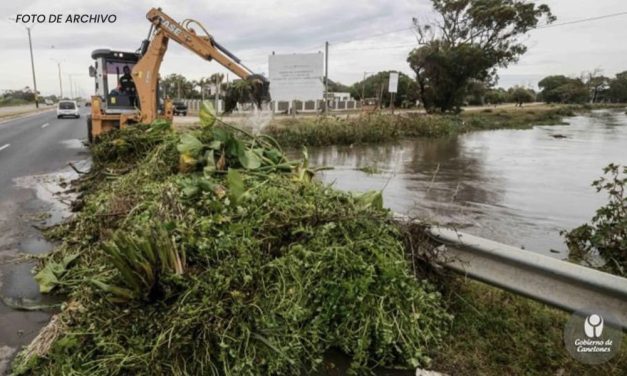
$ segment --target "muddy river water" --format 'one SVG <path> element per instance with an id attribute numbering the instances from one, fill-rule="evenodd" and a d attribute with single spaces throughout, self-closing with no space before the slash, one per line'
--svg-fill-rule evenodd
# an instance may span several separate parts
<path id="1" fill-rule="evenodd" d="M 335 166 L 334 170 L 323 172 L 322 179 L 341 189 L 354 191 L 383 190 L 384 204 L 395 212 L 454 226 L 466 232 L 560 258 L 566 257 L 566 248 L 560 230 L 573 228 L 590 220 L 597 208 L 606 202 L 606 196 L 591 187 L 591 182 L 602 174 L 602 168 L 611 162 L 627 165 L 627 116 L 624 111 L 603 110 L 580 116 L 564 119 L 570 125 L 538 126 L 528 130 L 501 130 L 476 132 L 449 138 L 408 140 L 393 144 L 318 148 L 309 151 L 311 164 L 318 166 Z M 356 169 L 369 166 L 378 169 L 378 173 L 368 174 Z"/>

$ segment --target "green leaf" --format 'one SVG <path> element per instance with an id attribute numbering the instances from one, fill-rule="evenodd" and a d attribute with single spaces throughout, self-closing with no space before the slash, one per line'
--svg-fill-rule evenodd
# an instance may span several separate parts
<path id="1" fill-rule="evenodd" d="M 195 196 L 199 191 L 199 187 L 195 185 L 191 184 L 189 185 L 185 185 L 182 190 L 182 193 L 184 197 L 189 198 Z"/>
<path id="2" fill-rule="evenodd" d="M 186 133 L 181 136 L 179 144 L 177 145 L 177 149 L 180 153 L 189 155 L 193 157 L 198 157 L 203 148 L 203 144 L 193 135 L 189 133 Z"/>
<path id="3" fill-rule="evenodd" d="M 279 150 L 275 148 L 271 148 L 271 149 L 264 150 L 264 155 L 269 159 L 275 163 L 279 163 L 283 160 L 284 156 Z"/>
<path id="4" fill-rule="evenodd" d="M 252 170 L 259 168 L 261 165 L 261 160 L 259 156 L 252 150 L 240 150 L 238 157 L 241 164 L 245 169 Z"/>
<path id="5" fill-rule="evenodd" d="M 204 128 L 209 128 L 213 126 L 216 120 L 215 111 L 213 106 L 210 101 L 204 101 L 201 106 L 199 115 L 200 119 L 201 126 Z"/>
<path id="6" fill-rule="evenodd" d="M 245 146 L 243 142 L 234 138 L 232 138 L 227 141 L 225 146 L 227 154 L 230 156 L 239 158 L 240 154 L 244 151 L 246 150 Z"/>
<path id="7" fill-rule="evenodd" d="M 223 143 L 227 141 L 229 139 L 229 135 L 231 135 L 224 129 L 220 128 L 216 128 L 212 130 L 213 139 L 217 141 L 219 141 Z"/>
<path id="8" fill-rule="evenodd" d="M 164 119 L 157 119 L 151 123 L 150 127 L 147 131 L 151 133 L 156 133 L 165 131 L 171 129 L 171 126 L 170 122 Z"/>
<path id="9" fill-rule="evenodd" d="M 241 175 L 238 171 L 233 169 L 229 169 L 227 173 L 227 179 L 229 190 L 229 196 L 234 203 L 237 203 L 241 199 L 245 192 L 244 182 Z"/>
<path id="10" fill-rule="evenodd" d="M 53 269 L 60 264 L 53 262 L 49 262 L 33 277 L 38 282 L 39 286 L 40 293 L 49 293 L 60 283 Z"/>
<path id="11" fill-rule="evenodd" d="M 209 144 L 209 148 L 213 150 L 220 150 L 222 146 L 222 141 L 218 140 L 214 140 Z"/>
<path id="12" fill-rule="evenodd" d="M 383 209 L 383 199 L 381 191 L 370 191 L 360 194 L 352 194 L 355 200 L 356 204 L 363 208 L 372 208 L 380 210 Z"/>
<path id="13" fill-rule="evenodd" d="M 71 254 L 65 256 L 61 262 L 49 261 L 33 278 L 38 282 L 40 291 L 42 293 L 48 293 L 51 291 L 60 283 L 59 278 L 64 275 L 70 265 L 78 256 L 78 254 Z"/>
<path id="14" fill-rule="evenodd" d="M 74 254 L 66 255 L 63 259 L 62 264 L 63 262 L 64 271 L 62 272 L 65 272 L 66 268 L 80 255 L 78 253 Z"/>

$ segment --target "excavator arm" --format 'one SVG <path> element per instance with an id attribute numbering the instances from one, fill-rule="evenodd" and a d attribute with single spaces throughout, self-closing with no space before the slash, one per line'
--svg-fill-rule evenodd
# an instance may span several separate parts
<path id="1" fill-rule="evenodd" d="M 166 53 L 169 40 L 173 40 L 208 61 L 214 60 L 241 78 L 252 81 L 256 93 L 259 98 L 268 98 L 268 81 L 262 76 L 253 74 L 251 70 L 245 67 L 238 58 L 216 42 L 199 22 L 189 19 L 179 23 L 174 20 L 158 8 L 153 8 L 147 14 L 147 18 L 152 24 L 151 31 L 154 27 L 152 38 L 142 52 L 142 56 L 132 70 L 132 74 L 141 108 L 141 112 L 139 121 L 143 123 L 150 123 L 158 117 L 158 99 L 157 90 L 160 66 Z M 172 107 L 171 103 L 165 103 L 165 118 L 172 118 Z M 193 27 L 195 24 L 205 35 L 199 35 Z"/>

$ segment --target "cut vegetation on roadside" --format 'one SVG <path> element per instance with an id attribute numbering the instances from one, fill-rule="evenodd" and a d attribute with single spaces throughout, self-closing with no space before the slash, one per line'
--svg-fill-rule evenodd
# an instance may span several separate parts
<path id="1" fill-rule="evenodd" d="M 79 182 L 83 191 L 80 212 L 71 222 L 51 230 L 49 235 L 64 240 L 61 246 L 44 261 L 36 277 L 42 290 L 68 293 L 67 304 L 49 329 L 20 356 L 13 369 L 19 374 L 259 374 L 297 374 L 319 368 L 327 351 L 336 349 L 351 356 L 351 370 L 362 375 L 377 366 L 413 368 L 428 365 L 434 349 L 440 345 L 451 319 L 434 285 L 414 277 L 405 258 L 403 238 L 387 210 L 382 208 L 380 193 L 356 196 L 340 192 L 313 180 L 306 161 L 288 161 L 278 146 L 266 136 L 254 137 L 227 127 L 211 127 L 212 117 L 204 113 L 202 130 L 177 134 L 165 122 L 111 133 L 93 147 L 94 169 Z"/>

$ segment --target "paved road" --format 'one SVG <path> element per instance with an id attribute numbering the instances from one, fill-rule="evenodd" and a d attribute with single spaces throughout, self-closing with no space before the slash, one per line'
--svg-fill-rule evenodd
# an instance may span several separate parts
<path id="1" fill-rule="evenodd" d="M 0 200 L 12 185 L 12 180 L 17 177 L 54 171 L 66 165 L 70 161 L 78 159 L 84 159 L 84 149 L 72 147 L 68 140 L 86 139 L 85 116 L 89 113 L 87 108 L 81 107 L 81 119 L 71 119 L 67 118 L 57 119 L 54 111 L 47 112 L 5 122 L 0 123 Z"/>
<path id="2" fill-rule="evenodd" d="M 0 299 L 0 363 L 0 376 L 6 372 L 10 361 L 20 347 L 30 342 L 49 318 L 49 313 L 34 311 L 16 311 L 7 306 L 6 301 L 26 301 L 45 304 L 47 298 L 40 295 L 30 272 L 35 263 L 23 261 L 22 254 L 38 254 L 49 250 L 53 246 L 46 242 L 34 225 L 42 225 L 42 213 L 50 213 L 49 203 L 41 201 L 32 189 L 25 189 L 17 186 L 15 179 L 29 176 L 53 173 L 67 167 L 67 163 L 88 159 L 88 152 L 80 141 L 86 139 L 85 117 L 88 113 L 89 108 L 81 108 L 81 119 L 57 119 L 54 110 L 0 123 Z"/>

